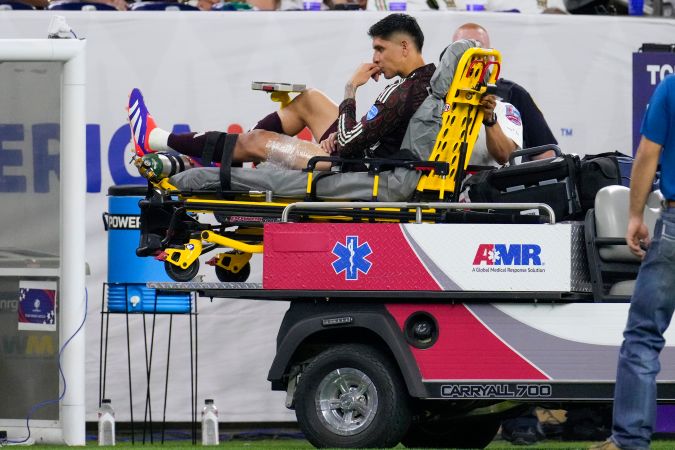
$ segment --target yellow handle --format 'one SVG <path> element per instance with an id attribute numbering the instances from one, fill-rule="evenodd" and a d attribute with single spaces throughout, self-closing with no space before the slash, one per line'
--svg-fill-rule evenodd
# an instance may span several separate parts
<path id="1" fill-rule="evenodd" d="M 281 108 L 283 108 L 287 106 L 291 101 L 290 97 L 288 92 L 284 92 L 274 91 L 275 92 L 271 92 L 271 100 L 276 102 L 280 102 L 281 104 Z"/>

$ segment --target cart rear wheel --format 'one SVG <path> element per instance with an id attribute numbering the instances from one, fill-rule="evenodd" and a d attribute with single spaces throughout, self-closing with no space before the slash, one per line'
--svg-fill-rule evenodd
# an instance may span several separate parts
<path id="1" fill-rule="evenodd" d="M 199 270 L 199 261 L 197 258 L 194 262 L 184 269 L 165 260 L 165 270 L 169 277 L 174 280 L 178 282 L 186 282 L 192 280 L 197 274 Z"/>
<path id="2" fill-rule="evenodd" d="M 382 353 L 365 345 L 345 344 L 330 348 L 313 359 L 303 372 L 296 393 L 296 414 L 300 427 L 309 441 L 316 447 L 365 447 L 382 448 L 395 446 L 409 427 L 411 415 L 408 396 L 397 369 Z"/>

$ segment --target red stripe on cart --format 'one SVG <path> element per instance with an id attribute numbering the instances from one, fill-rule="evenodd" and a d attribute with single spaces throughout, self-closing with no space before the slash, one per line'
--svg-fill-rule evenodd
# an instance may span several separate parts
<path id="1" fill-rule="evenodd" d="M 429 273 L 407 241 L 398 224 L 345 224 L 281 223 L 265 225 L 264 233 L 263 288 L 268 289 L 325 290 L 440 291 L 440 286 Z"/>
<path id="2" fill-rule="evenodd" d="M 439 331 L 437 342 L 429 348 L 421 350 L 410 345 L 410 347 L 424 380 L 546 380 L 551 379 L 546 374 L 519 354 L 472 314 L 465 305 L 400 304 L 388 304 L 386 307 L 403 332 L 406 319 L 416 312 L 424 311 L 434 317 L 437 322 Z"/>

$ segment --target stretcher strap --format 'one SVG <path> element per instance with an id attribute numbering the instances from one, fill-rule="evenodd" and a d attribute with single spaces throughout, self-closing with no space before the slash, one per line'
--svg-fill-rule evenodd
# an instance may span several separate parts
<path id="1" fill-rule="evenodd" d="M 176 173 L 177 173 L 176 168 L 176 158 L 171 155 L 167 155 L 167 158 L 169 162 L 171 167 L 169 172 L 170 176 Z"/>
<path id="2" fill-rule="evenodd" d="M 223 192 L 231 190 L 231 167 L 235 145 L 239 134 L 230 134 L 222 133 L 221 137 L 218 140 L 218 147 L 222 146 L 222 154 L 220 170 L 220 182 L 221 192 Z"/>
<path id="3" fill-rule="evenodd" d="M 207 132 L 205 141 L 204 146 L 201 157 L 202 163 L 205 166 L 210 166 L 212 163 L 215 150 L 218 146 L 218 142 L 223 138 L 224 133 L 216 132 Z"/>
<path id="4" fill-rule="evenodd" d="M 185 162 L 184 161 L 182 157 L 177 157 L 175 158 L 178 165 L 178 172 L 182 172 L 186 170 Z"/>

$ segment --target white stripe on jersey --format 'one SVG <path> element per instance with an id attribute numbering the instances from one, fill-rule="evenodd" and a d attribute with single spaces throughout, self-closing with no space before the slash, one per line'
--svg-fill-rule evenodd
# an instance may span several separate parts
<path id="1" fill-rule="evenodd" d="M 358 121 L 356 125 L 350 130 L 345 130 L 345 125 L 344 114 L 340 114 L 338 121 L 338 142 L 342 147 L 355 139 L 363 133 L 363 125 L 361 121 Z M 385 103 L 390 96 L 407 78 L 399 78 L 399 80 L 387 86 L 377 97 L 376 102 Z M 378 146 L 379 142 L 374 145 Z"/>
<path id="2" fill-rule="evenodd" d="M 401 78 L 395 82 L 385 88 L 382 92 L 378 97 L 376 101 L 379 101 L 383 103 L 387 100 L 393 91 L 401 84 L 407 79 L 405 78 Z"/>
<path id="3" fill-rule="evenodd" d="M 345 130 L 345 121 L 344 114 L 339 116 L 338 125 L 339 130 L 338 135 L 339 141 L 342 146 L 350 142 L 360 135 L 363 131 L 363 126 L 361 122 L 358 122 L 356 126 L 350 130 Z"/>

